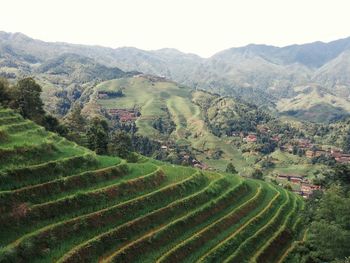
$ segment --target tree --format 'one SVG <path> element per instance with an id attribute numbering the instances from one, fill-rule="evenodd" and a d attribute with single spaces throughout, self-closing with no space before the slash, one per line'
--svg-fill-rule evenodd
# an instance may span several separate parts
<path id="1" fill-rule="evenodd" d="M 50 131 L 55 132 L 62 136 L 66 136 L 68 132 L 66 127 L 60 123 L 58 119 L 51 115 L 47 114 L 46 116 L 45 114 L 43 121 L 43 125 L 46 129 Z"/>
<path id="2" fill-rule="evenodd" d="M 232 162 L 228 163 L 228 164 L 226 168 L 226 172 L 229 173 L 235 174 L 238 173 L 234 166 Z"/>
<path id="3" fill-rule="evenodd" d="M 74 105 L 72 111 L 69 113 L 65 120 L 65 122 L 71 130 L 77 132 L 81 132 L 85 131 L 85 128 L 86 122 L 84 118 L 81 113 L 81 106 L 77 103 L 75 104 Z"/>
<path id="4" fill-rule="evenodd" d="M 14 98 L 14 102 L 15 106 L 19 111 L 24 118 L 28 118 L 36 122 L 41 124 L 45 113 L 40 95 L 42 91 L 41 86 L 35 82 L 34 78 L 25 78 L 20 80 L 19 80 L 15 88 Z"/>
<path id="5" fill-rule="evenodd" d="M 349 128 L 345 136 L 343 146 L 344 151 L 349 152 L 350 152 L 350 128 Z"/>
<path id="6" fill-rule="evenodd" d="M 329 261 L 337 259 L 342 259 L 350 256 L 350 226 L 349 222 L 350 214 L 350 199 L 342 187 L 338 185 L 333 185 L 328 189 L 319 203 L 318 207 L 315 211 L 314 220 L 311 224 L 308 237 L 308 241 L 315 252 L 322 261 Z"/>
<path id="7" fill-rule="evenodd" d="M 110 142 L 108 146 L 108 150 L 110 154 L 122 157 L 123 158 L 128 158 L 129 155 L 132 150 L 132 143 L 131 138 L 126 132 L 122 131 L 118 130 L 120 131 L 117 131 L 112 134 Z"/>
<path id="8" fill-rule="evenodd" d="M 9 84 L 7 80 L 3 78 L 0 78 L 0 103 L 4 105 L 7 104 L 9 99 L 10 99 L 9 94 Z"/>
<path id="9" fill-rule="evenodd" d="M 337 164 L 334 169 L 334 180 L 339 182 L 348 187 L 350 187 L 350 165 L 348 164 Z"/>
<path id="10" fill-rule="evenodd" d="M 290 183 L 289 183 L 285 185 L 284 188 L 290 191 L 294 190 L 293 189 Z"/>
<path id="11" fill-rule="evenodd" d="M 262 180 L 263 178 L 263 171 L 262 173 L 261 169 L 256 168 L 253 172 L 252 174 L 252 178 Z"/>
<path id="12" fill-rule="evenodd" d="M 264 158 L 263 159 L 261 162 L 261 167 L 265 169 L 267 169 L 271 168 L 275 166 L 274 162 L 273 162 L 271 157 L 269 156 L 268 156 Z"/>
<path id="13" fill-rule="evenodd" d="M 96 117 L 91 120 L 91 121 L 88 127 L 87 133 L 88 143 L 90 149 L 95 151 L 98 154 L 106 154 L 107 152 L 107 148 L 109 140 L 108 135 L 108 125 L 106 121 L 101 119 L 97 117 Z"/>

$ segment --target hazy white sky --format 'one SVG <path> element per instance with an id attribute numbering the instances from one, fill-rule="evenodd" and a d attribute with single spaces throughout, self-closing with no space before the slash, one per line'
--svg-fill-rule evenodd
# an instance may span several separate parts
<path id="1" fill-rule="evenodd" d="M 60 41 L 85 44 L 95 44 L 112 47 L 133 46 L 143 49 L 157 49 L 167 47 L 173 47 L 185 52 L 195 53 L 204 56 L 209 56 L 223 49 L 245 45 L 251 43 L 262 43 L 282 46 L 297 43 L 304 43 L 318 40 L 329 41 L 350 36 L 350 0 L 344 0 L 29 0 L 1 0 L 0 30 L 11 32 L 22 32 L 32 37 L 48 41 Z"/>

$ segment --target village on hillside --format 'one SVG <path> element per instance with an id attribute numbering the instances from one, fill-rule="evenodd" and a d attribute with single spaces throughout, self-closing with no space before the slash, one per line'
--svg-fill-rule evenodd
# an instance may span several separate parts
<path id="1" fill-rule="evenodd" d="M 335 147 L 325 146 L 317 144 L 312 143 L 310 139 L 300 138 L 302 139 L 297 138 L 285 144 L 279 145 L 279 149 L 284 152 L 291 154 L 296 154 L 301 155 L 305 157 L 311 161 L 313 160 L 317 160 L 317 158 L 323 158 L 326 160 L 334 160 L 335 163 L 344 164 L 350 163 L 350 153 L 344 153 L 342 149 Z M 304 197 L 304 198 L 308 198 L 316 191 L 322 190 L 321 186 L 319 185 L 312 184 L 309 178 L 301 174 L 297 174 L 279 173 L 277 176 L 279 182 L 283 185 L 292 185 L 292 191 Z M 257 143 L 258 139 L 258 135 L 252 133 L 243 137 L 241 141 L 252 144 Z M 271 140 L 277 142 L 281 141 L 279 135 L 272 135 Z"/>
<path id="2" fill-rule="evenodd" d="M 272 151 L 279 149 L 283 152 L 300 156 L 303 156 L 313 162 L 318 162 L 328 160 L 338 163 L 350 163 L 350 154 L 342 152 L 344 150 L 334 147 L 321 145 L 313 143 L 309 138 L 298 138 L 294 136 L 291 140 L 290 137 L 286 140 L 283 134 L 274 133 L 265 125 L 257 125 L 256 132 L 233 132 L 229 135 L 242 143 L 238 147 L 244 151 L 248 151 L 250 155 L 261 156 L 267 155 L 257 147 L 267 141 L 272 145 Z M 161 155 L 167 156 L 176 154 L 180 162 L 186 165 L 189 165 L 202 170 L 214 170 L 209 166 L 204 162 L 200 161 L 189 151 L 178 147 L 175 143 L 168 140 L 164 141 L 156 140 L 158 144 L 159 142 Z M 292 190 L 306 198 L 310 197 L 314 191 L 321 190 L 321 187 L 310 182 L 306 175 L 294 173 L 292 174 L 284 173 L 280 173 L 276 176 L 283 185 L 293 185 Z M 117 119 L 122 123 L 126 123 L 135 122 L 138 118 L 142 118 L 141 113 L 139 108 L 135 107 L 130 109 L 120 108 L 108 108 L 107 113 L 112 119 Z M 96 95 L 98 99 L 108 99 L 118 97 L 124 97 L 122 89 L 117 91 L 98 91 Z M 151 78 L 150 81 L 156 81 Z"/>

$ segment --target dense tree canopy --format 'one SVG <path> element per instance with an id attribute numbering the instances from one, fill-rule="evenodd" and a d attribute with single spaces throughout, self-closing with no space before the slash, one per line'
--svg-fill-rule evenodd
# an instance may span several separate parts
<path id="1" fill-rule="evenodd" d="M 325 262 L 346 262 L 345 259 L 350 257 L 350 179 L 350 165 L 338 165 L 333 169 L 332 173 L 327 175 L 326 179 L 328 186 L 327 190 L 322 195 L 322 192 L 317 193 L 307 202 L 307 206 L 304 215 L 304 223 L 307 224 L 308 230 L 305 243 L 300 244 L 294 252 L 294 256 L 297 262 L 308 262 L 312 263 Z"/>
<path id="2" fill-rule="evenodd" d="M 128 156 L 132 150 L 132 143 L 131 138 L 126 132 L 122 131 L 117 131 L 112 134 L 109 146 L 109 152 L 112 154 L 119 156 L 123 158 L 128 158 Z"/>
<path id="3" fill-rule="evenodd" d="M 108 132 L 109 130 L 107 122 L 97 117 L 96 117 L 91 120 L 87 130 L 87 135 L 89 148 L 99 154 L 106 154 L 107 152 L 107 148 L 109 140 L 108 136 Z"/>
<path id="4" fill-rule="evenodd" d="M 339 186 L 334 185 L 325 193 L 323 198 L 320 201 L 318 208 L 315 213 L 315 219 L 311 224 L 309 232 L 309 243 L 315 251 L 312 255 L 314 255 L 324 260 L 329 261 L 337 259 L 342 259 L 350 255 L 350 196 Z"/>
<path id="5" fill-rule="evenodd" d="M 0 78 L 0 103 L 3 104 L 7 104 L 7 103 L 9 99 L 9 84 L 7 80 L 2 78 Z"/>
<path id="6" fill-rule="evenodd" d="M 228 163 L 228 164 L 226 168 L 226 172 L 234 174 L 235 173 L 237 173 L 237 171 L 232 162 Z"/>
<path id="7" fill-rule="evenodd" d="M 42 91 L 41 86 L 35 82 L 34 78 L 26 78 L 19 80 L 16 86 L 16 90 L 14 92 L 15 97 L 14 100 L 15 105 L 18 107 L 19 111 L 24 118 L 28 118 L 39 122 L 43 117 L 45 113 L 43 108 L 43 104 L 40 95 Z"/>

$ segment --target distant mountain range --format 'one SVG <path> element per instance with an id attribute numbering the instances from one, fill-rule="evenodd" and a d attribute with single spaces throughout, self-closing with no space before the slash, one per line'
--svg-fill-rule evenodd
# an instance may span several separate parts
<path id="1" fill-rule="evenodd" d="M 317 42 L 301 45 L 293 45 L 281 48 L 272 46 L 252 44 L 244 47 L 228 49 L 220 52 L 209 58 L 202 58 L 196 55 L 183 53 L 174 49 L 163 49 L 152 51 L 146 51 L 131 47 L 127 47 L 114 49 L 105 47 L 69 44 L 65 43 L 50 43 L 30 38 L 20 33 L 12 33 L 0 32 L 0 74 L 6 77 L 13 78 L 25 75 L 43 76 L 51 83 L 53 78 L 62 88 L 73 83 L 80 84 L 95 80 L 104 80 L 116 78 L 124 75 L 129 71 L 136 71 L 161 76 L 175 81 L 195 89 L 203 89 L 225 95 L 231 95 L 268 108 L 280 114 L 305 120 L 318 121 L 332 121 L 350 113 L 350 38 L 342 39 L 327 43 Z"/>

